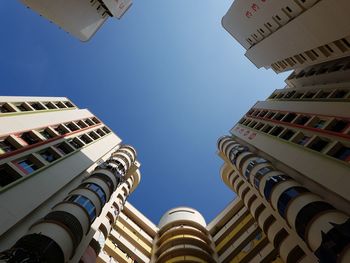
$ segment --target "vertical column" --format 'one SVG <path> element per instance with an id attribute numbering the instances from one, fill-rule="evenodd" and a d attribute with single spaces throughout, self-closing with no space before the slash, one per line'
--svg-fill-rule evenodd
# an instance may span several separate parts
<path id="1" fill-rule="evenodd" d="M 8 262 L 66 262 L 73 257 L 77 248 L 84 237 L 89 231 L 91 226 L 94 221 L 100 214 L 104 206 L 110 199 L 113 193 L 118 189 L 122 189 L 123 194 L 119 198 L 121 199 L 121 203 L 115 213 L 113 212 L 115 218 L 118 215 L 133 185 L 135 171 L 130 171 L 136 159 L 136 151 L 130 146 L 124 145 L 114 152 L 108 160 L 97 167 L 88 178 L 83 181 L 79 186 L 69 193 L 67 197 L 59 203 L 55 205 L 49 213 L 44 217 L 31 226 L 27 234 L 17 241 L 15 245 L 9 250 L 4 252 L 0 257 Z M 107 224 L 107 229 L 111 226 Z"/>
<path id="2" fill-rule="evenodd" d="M 318 196 L 312 193 L 304 186 L 300 184 L 291 177 L 276 169 L 270 162 L 250 151 L 248 147 L 242 145 L 230 137 L 227 136 L 219 139 L 218 146 L 220 151 L 234 168 L 232 173 L 226 171 L 222 175 L 227 184 L 236 192 L 248 207 L 260 226 L 266 233 L 269 239 L 280 252 L 281 258 L 288 262 L 292 262 L 296 258 L 302 259 L 303 255 L 303 251 L 293 244 L 292 238 L 278 222 L 275 217 L 265 209 L 267 204 L 272 209 L 276 211 L 282 218 L 308 246 L 320 262 L 349 262 L 350 248 L 350 221 L 348 215 L 338 210 Z M 254 188 L 259 192 L 255 194 Z M 267 202 L 261 202 L 264 198 Z"/>

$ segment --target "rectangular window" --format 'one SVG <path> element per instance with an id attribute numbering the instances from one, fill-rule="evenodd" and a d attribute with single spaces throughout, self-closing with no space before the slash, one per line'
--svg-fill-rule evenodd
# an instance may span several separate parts
<path id="1" fill-rule="evenodd" d="M 316 151 L 320 152 L 324 150 L 325 149 L 329 142 L 328 140 L 320 138 L 321 137 L 316 137 L 313 141 L 308 147 Z"/>
<path id="2" fill-rule="evenodd" d="M 80 136 L 79 138 L 86 144 L 88 144 L 92 142 L 92 139 L 88 137 L 88 136 L 84 134 L 85 135 Z"/>
<path id="3" fill-rule="evenodd" d="M 342 145 L 335 153 L 333 156 L 334 157 L 338 159 L 343 161 L 350 162 L 350 148 L 346 146 Z"/>
<path id="4" fill-rule="evenodd" d="M 287 122 L 289 123 L 293 121 L 296 117 L 297 115 L 294 113 L 288 113 L 282 120 L 283 122 Z"/>
<path id="5" fill-rule="evenodd" d="M 336 91 L 332 93 L 331 98 L 345 98 L 348 92 L 349 91 L 343 90 L 336 90 Z"/>
<path id="6" fill-rule="evenodd" d="M 107 133 L 107 134 L 111 132 L 108 128 L 104 126 L 103 128 L 102 128 L 105 133 Z"/>
<path id="7" fill-rule="evenodd" d="M 83 129 L 85 128 L 89 126 L 83 121 L 81 120 L 76 123 L 81 129 Z"/>
<path id="8" fill-rule="evenodd" d="M 40 141 L 37 137 L 33 135 L 34 134 L 30 132 L 26 132 L 24 133 L 19 137 L 23 140 L 29 145 L 31 145 L 39 142 Z"/>
<path id="9" fill-rule="evenodd" d="M 95 140 L 101 138 L 93 131 L 89 133 L 89 136 Z"/>
<path id="10" fill-rule="evenodd" d="M 279 126 L 275 127 L 270 133 L 272 135 L 277 136 L 285 129 L 283 127 Z"/>
<path id="11" fill-rule="evenodd" d="M 16 148 L 10 143 L 5 139 L 6 140 L 1 140 L 0 143 L 0 155 L 6 153 L 16 150 Z"/>
<path id="12" fill-rule="evenodd" d="M 98 129 L 96 130 L 97 134 L 98 134 L 102 137 L 106 134 L 100 129 Z"/>
<path id="13" fill-rule="evenodd" d="M 71 102 L 67 101 L 63 103 L 69 108 L 73 108 L 74 106 Z"/>
<path id="14" fill-rule="evenodd" d="M 27 106 L 26 108 L 24 104 L 15 104 L 15 105 L 19 111 L 23 112 L 28 111 L 30 110 L 27 108 Z"/>
<path id="15" fill-rule="evenodd" d="M 63 134 L 69 133 L 69 131 L 65 129 L 61 124 L 60 126 L 59 126 L 55 128 L 54 129 L 61 135 L 65 135 Z"/>
<path id="16" fill-rule="evenodd" d="M 309 136 L 308 136 L 301 134 L 301 135 L 295 142 L 300 145 L 304 145 L 306 144 L 310 141 L 311 137 Z"/>
<path id="17" fill-rule="evenodd" d="M 51 102 L 45 102 L 44 105 L 49 109 L 57 109 L 53 103 Z"/>
<path id="18" fill-rule="evenodd" d="M 340 120 L 336 119 L 331 122 L 331 124 L 327 127 L 327 131 L 328 130 L 336 132 L 343 132 L 347 130 L 350 126 L 350 122 L 345 120 Z"/>
<path id="19" fill-rule="evenodd" d="M 90 126 L 95 125 L 95 123 L 90 119 L 86 119 L 85 122 Z"/>
<path id="20" fill-rule="evenodd" d="M 39 103 L 31 103 L 30 105 L 36 110 L 44 110 L 45 108 Z"/>
<path id="21" fill-rule="evenodd" d="M 70 153 L 74 151 L 72 148 L 65 143 L 63 143 L 53 146 L 63 155 L 69 154 Z"/>
<path id="22" fill-rule="evenodd" d="M 11 109 L 5 105 L 7 104 L 3 104 L 1 105 L 0 106 L 0 112 L 3 113 L 7 113 L 12 111 L 13 110 L 9 110 Z"/>
<path id="23" fill-rule="evenodd" d="M 59 108 L 66 108 L 66 106 L 61 102 L 54 102 L 55 105 Z"/>
<path id="24" fill-rule="evenodd" d="M 72 139 L 69 139 L 68 141 L 70 144 L 71 145 L 75 148 L 78 149 L 82 147 L 83 145 L 84 147 L 83 143 L 76 138 Z"/>
<path id="25" fill-rule="evenodd" d="M 305 125 L 310 119 L 310 117 L 309 116 L 301 115 L 296 119 L 297 120 L 293 123 L 300 125 Z"/>
<path id="26" fill-rule="evenodd" d="M 40 156 L 48 162 L 50 163 L 58 159 L 59 159 L 60 156 L 51 149 L 49 148 L 39 152 Z"/>
<path id="27" fill-rule="evenodd" d="M 45 129 L 38 132 L 44 137 L 44 138 L 49 139 L 53 138 L 54 136 L 53 137 L 51 133 L 50 133 Z"/>
<path id="28" fill-rule="evenodd" d="M 0 166 L 0 186 L 3 187 L 21 178 L 21 176 L 13 169 L 8 165 L 6 164 L 4 164 Z"/>
<path id="29" fill-rule="evenodd" d="M 39 169 L 40 167 L 27 157 L 28 158 L 22 159 L 15 161 L 15 163 L 21 170 L 27 174 L 29 174 Z"/>
<path id="30" fill-rule="evenodd" d="M 278 120 L 282 120 L 280 119 L 284 118 L 285 114 L 279 113 L 277 113 L 274 117 L 273 119 Z"/>
<path id="31" fill-rule="evenodd" d="M 64 124 L 72 131 L 75 131 L 79 129 L 79 127 L 72 122 Z"/>
<path id="32" fill-rule="evenodd" d="M 292 130 L 287 129 L 289 130 L 286 131 L 280 136 L 282 139 L 289 140 L 294 136 L 295 132 Z"/>
<path id="33" fill-rule="evenodd" d="M 272 126 L 270 125 L 266 125 L 262 130 L 263 132 L 268 133 L 269 133 L 269 132 L 272 128 Z"/>
<path id="34" fill-rule="evenodd" d="M 320 129 L 324 128 L 327 122 L 327 120 L 323 119 L 316 118 L 310 123 L 311 125 L 311 127 Z"/>

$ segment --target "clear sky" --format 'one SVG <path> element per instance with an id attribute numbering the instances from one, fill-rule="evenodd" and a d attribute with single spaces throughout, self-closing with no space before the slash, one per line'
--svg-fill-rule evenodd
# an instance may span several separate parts
<path id="1" fill-rule="evenodd" d="M 142 1 L 134 0 L 134 4 L 121 20 L 110 19 L 90 42 L 84 43 L 78 41 L 17 1 L 1 1 L 0 8 L 0 90 L 2 95 L 49 96 L 67 96 L 81 108 L 88 108 L 122 138 L 124 142 L 133 145 L 137 150 L 141 166 L 142 180 L 139 186 L 129 199 L 132 204 L 157 224 L 162 214 L 172 207 L 183 205 L 193 207 L 201 212 L 209 223 L 235 196 L 221 181 L 219 172 L 223 161 L 216 155 L 216 144 L 218 137 L 224 135 L 257 100 L 263 100 L 275 89 L 284 87 L 283 81 L 286 75 L 277 75 L 271 71 L 259 70 L 244 56 L 244 49 L 221 27 L 221 19 L 233 0 L 179 0 L 175 1 L 153 0 Z"/>

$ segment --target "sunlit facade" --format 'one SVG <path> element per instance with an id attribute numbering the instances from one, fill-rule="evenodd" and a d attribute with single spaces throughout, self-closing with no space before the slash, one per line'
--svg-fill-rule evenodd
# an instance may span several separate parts
<path id="1" fill-rule="evenodd" d="M 2 251 L 0 258 L 9 262 L 19 262 L 23 260 L 31 262 L 79 262 L 95 262 L 103 245 L 100 232 L 107 237 L 113 224 L 123 208 L 127 197 L 134 191 L 140 181 L 139 165 L 134 147 L 121 144 L 121 139 L 87 109 L 80 109 L 67 98 L 47 97 L 0 97 L 0 202 L 2 210 L 0 221 L 0 246 Z"/>
<path id="2" fill-rule="evenodd" d="M 128 10 L 132 3 L 132 0 L 73 0 L 75 1 L 67 0 L 54 1 L 38 0 L 21 0 L 22 3 L 42 16 L 53 22 L 58 26 L 72 35 L 82 41 L 88 41 L 103 25 L 109 17 L 115 17 L 120 19 L 124 13 Z"/>

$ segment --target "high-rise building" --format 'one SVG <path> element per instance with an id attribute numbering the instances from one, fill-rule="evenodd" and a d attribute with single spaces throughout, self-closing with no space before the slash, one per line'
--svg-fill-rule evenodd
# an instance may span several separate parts
<path id="1" fill-rule="evenodd" d="M 350 2 L 347 0 L 286 0 L 282 1 L 276 0 L 235 0 L 231 7 L 222 20 L 222 25 L 246 50 L 246 57 L 259 68 L 263 67 L 272 69 L 277 72 L 308 66 L 350 55 L 350 19 L 348 15 L 350 8 Z"/>
<path id="2" fill-rule="evenodd" d="M 67 0 L 48 1 L 46 0 L 21 0 L 21 2 L 44 17 L 58 25 L 58 26 L 82 41 L 88 41 L 99 29 L 109 17 L 117 17 L 119 20 L 132 4 L 132 0 L 73 0 L 75 1 Z"/>
<path id="3" fill-rule="evenodd" d="M 0 254 L 0 258 L 9 262 L 80 262 L 95 262 L 105 239 L 110 232 L 113 224 L 123 208 L 126 199 L 135 189 L 140 181 L 139 163 L 136 158 L 136 152 L 133 147 L 121 144 L 121 139 L 88 110 L 79 108 L 66 98 L 44 97 L 0 97 L 0 204 L 1 208 L 0 229 L 0 249 L 10 248 Z"/>
<path id="4" fill-rule="evenodd" d="M 229 136 L 222 137 L 218 142 L 219 154 L 225 163 L 221 171 L 222 179 L 241 199 L 280 257 L 285 262 L 350 262 L 350 195 L 348 190 L 350 169 L 350 78 L 349 71 L 350 31 L 349 22 L 343 12 L 350 11 L 350 2 L 341 0 L 245 1 L 236 0 L 222 20 L 223 25 L 246 50 L 246 56 L 258 67 L 271 68 L 277 72 L 295 69 L 287 79 L 285 88 L 276 90 L 264 101 L 258 101 L 231 130 Z"/>

